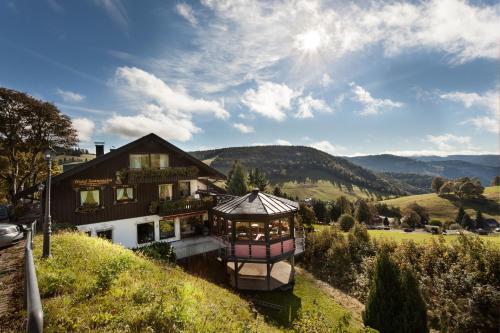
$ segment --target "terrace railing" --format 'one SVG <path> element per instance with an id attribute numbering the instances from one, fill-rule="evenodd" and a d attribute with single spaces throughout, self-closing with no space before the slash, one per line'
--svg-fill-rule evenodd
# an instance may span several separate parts
<path id="1" fill-rule="evenodd" d="M 212 200 L 194 199 L 183 199 L 179 200 L 158 202 L 158 214 L 163 216 L 180 214 L 193 212 L 207 210 L 214 206 L 214 202 Z"/>
<path id="2" fill-rule="evenodd" d="M 25 279 L 24 294 L 24 303 L 27 313 L 27 322 L 26 331 L 29 333 L 38 333 L 43 332 L 43 313 L 37 279 L 32 250 L 33 250 L 33 236 L 36 230 L 36 221 L 31 224 L 31 225 L 26 232 L 25 257 L 25 274 L 24 281 Z"/>

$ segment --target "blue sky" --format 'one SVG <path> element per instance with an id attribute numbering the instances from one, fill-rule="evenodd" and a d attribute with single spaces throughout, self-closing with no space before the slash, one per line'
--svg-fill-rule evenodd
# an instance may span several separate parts
<path id="1" fill-rule="evenodd" d="M 336 155 L 392 153 L 405 155 L 470 153 L 499 153 L 499 76 L 500 6 L 499 2 L 446 0 L 403 2 L 284 1 L 142 1 L 98 0 L 67 1 L 57 0 L 22 1 L 2 0 L 0 6 L 0 84 L 55 103 L 61 111 L 71 116 L 79 133 L 81 147 L 92 147 L 95 140 L 105 140 L 107 147 L 119 146 L 152 131 L 186 150 L 262 144 L 287 144 L 312 146 Z"/>

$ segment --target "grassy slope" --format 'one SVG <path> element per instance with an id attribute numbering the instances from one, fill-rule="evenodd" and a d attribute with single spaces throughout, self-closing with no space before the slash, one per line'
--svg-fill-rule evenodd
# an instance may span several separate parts
<path id="1" fill-rule="evenodd" d="M 155 332 L 171 331 L 200 332 L 270 332 L 287 330 L 291 323 L 283 320 L 283 312 L 265 313 L 267 317 L 255 314 L 247 301 L 231 291 L 186 273 L 179 268 L 158 263 L 137 255 L 131 251 L 101 239 L 88 237 L 77 233 L 54 234 L 52 244 L 52 258 L 46 261 L 39 259 L 41 254 L 41 237 L 36 237 L 35 254 L 40 291 L 42 295 L 45 314 L 46 332 L 86 331 L 109 332 L 149 332 L 148 326 Z M 299 275 L 294 292 L 259 293 L 258 298 L 270 297 L 278 303 L 296 307 L 298 301 L 303 312 L 314 308 L 324 314 L 323 320 L 333 327 L 337 325 L 339 319 L 349 317 L 349 313 L 341 307 L 323 291 L 315 287 L 313 282 Z M 358 331 L 359 323 L 354 323 L 347 331 Z M 294 317 L 298 322 L 301 317 Z"/>
<path id="2" fill-rule="evenodd" d="M 383 201 L 389 205 L 398 206 L 403 209 L 413 202 L 425 207 L 429 212 L 431 219 L 438 219 L 444 221 L 449 220 L 453 220 L 456 216 L 459 204 L 453 196 L 451 196 L 444 198 L 433 193 L 431 194 L 426 194 L 402 197 Z M 467 203 L 463 205 L 470 217 L 475 217 L 475 210 L 480 208 L 485 217 L 491 217 L 500 221 L 500 186 L 485 188 L 484 194 L 488 201 L 488 205 L 481 205 L 473 203 Z"/>

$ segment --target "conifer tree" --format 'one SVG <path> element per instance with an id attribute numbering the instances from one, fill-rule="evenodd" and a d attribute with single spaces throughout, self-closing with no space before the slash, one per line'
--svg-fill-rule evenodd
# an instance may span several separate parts
<path id="1" fill-rule="evenodd" d="M 426 306 L 419 288 L 417 280 L 411 270 L 405 268 L 401 275 L 401 287 L 404 300 L 402 306 L 403 317 L 402 322 L 404 326 L 401 332 L 424 333 L 428 333 Z"/>
<path id="2" fill-rule="evenodd" d="M 240 196 L 246 194 L 248 191 L 247 177 L 245 171 L 243 167 L 239 162 L 235 162 L 228 178 L 227 185 L 227 192 L 230 194 Z"/>
<path id="3" fill-rule="evenodd" d="M 455 223 L 460 224 L 462 224 L 462 221 L 465 214 L 466 214 L 464 209 L 463 206 L 460 206 L 456 217 L 455 219 Z"/>
<path id="4" fill-rule="evenodd" d="M 484 217 L 483 218 L 482 214 L 480 210 L 477 210 L 476 213 L 475 224 L 476 228 L 479 228 L 486 229 Z"/>

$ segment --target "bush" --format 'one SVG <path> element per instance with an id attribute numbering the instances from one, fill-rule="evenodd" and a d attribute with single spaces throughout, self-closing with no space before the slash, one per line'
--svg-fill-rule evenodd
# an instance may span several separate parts
<path id="1" fill-rule="evenodd" d="M 339 224 L 342 231 L 347 232 L 354 226 L 355 222 L 354 218 L 352 216 L 347 214 L 343 214 L 340 218 L 339 220 Z"/>
<path id="2" fill-rule="evenodd" d="M 175 263 L 176 259 L 176 256 L 171 245 L 165 242 L 157 242 L 152 244 L 138 248 L 132 249 L 136 252 L 142 253 L 144 255 L 150 258 L 167 262 L 171 263 Z"/>
<path id="3" fill-rule="evenodd" d="M 459 225 L 461 224 L 455 223 L 453 223 L 449 225 L 448 229 L 451 230 L 459 230 L 463 228 Z"/>
<path id="4" fill-rule="evenodd" d="M 441 221 L 437 220 L 431 220 L 429 223 L 429 225 L 434 226 L 443 227 L 443 223 Z"/>

